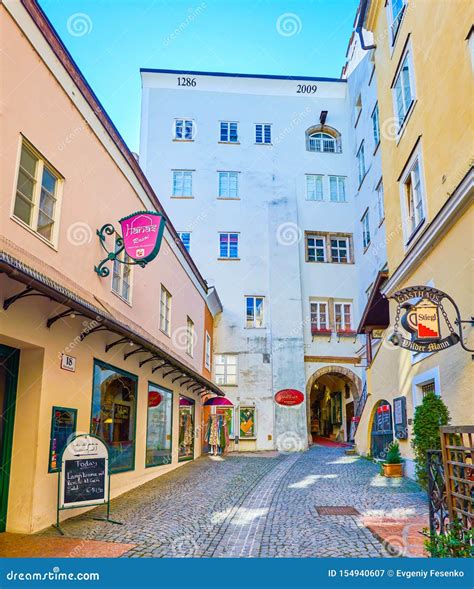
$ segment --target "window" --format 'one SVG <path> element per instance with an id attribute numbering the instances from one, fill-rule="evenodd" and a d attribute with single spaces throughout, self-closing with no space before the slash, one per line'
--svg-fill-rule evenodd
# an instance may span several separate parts
<path id="1" fill-rule="evenodd" d="M 206 330 L 205 339 L 205 368 L 209 370 L 211 370 L 211 337 L 207 331 Z"/>
<path id="2" fill-rule="evenodd" d="M 421 177 L 420 164 L 419 157 L 417 157 L 407 173 L 403 181 L 403 186 L 405 202 L 408 220 L 408 233 L 407 237 L 411 236 L 423 222 L 425 218 L 423 191 Z"/>
<path id="3" fill-rule="evenodd" d="M 172 296 L 163 285 L 161 285 L 160 306 L 160 328 L 165 334 L 170 335 L 171 304 Z"/>
<path id="4" fill-rule="evenodd" d="M 252 439 L 256 438 L 256 407 L 240 407 L 239 414 L 239 422 L 240 438 L 248 439 Z"/>
<path id="5" fill-rule="evenodd" d="M 392 46 L 394 45 L 395 41 L 401 22 L 404 11 L 405 5 L 406 0 L 389 0 L 390 7 L 391 34 L 392 42 Z"/>
<path id="6" fill-rule="evenodd" d="M 188 197 L 192 196 L 192 171 L 175 170 L 173 173 L 173 182 L 172 195 L 180 197 Z"/>
<path id="7" fill-rule="evenodd" d="M 335 263 L 348 263 L 349 259 L 349 240 L 350 239 L 346 238 L 335 237 L 330 239 L 331 261 Z"/>
<path id="8" fill-rule="evenodd" d="M 414 99 L 414 93 L 413 89 L 411 65 L 409 52 L 407 52 L 404 57 L 393 86 L 394 100 L 395 108 L 398 121 L 399 129 L 401 129 L 409 111 Z"/>
<path id="9" fill-rule="evenodd" d="M 138 378 L 134 375 L 96 360 L 94 364 L 94 371 L 92 405 L 90 431 L 104 440 L 108 446 L 109 452 L 109 468 L 112 473 L 129 470 L 133 470 L 135 459 L 135 420 Z"/>
<path id="10" fill-rule="evenodd" d="M 194 124 L 193 120 L 185 119 L 175 119 L 175 140 L 183 140 L 192 141 L 194 138 Z"/>
<path id="11" fill-rule="evenodd" d="M 362 111 L 362 104 L 361 95 L 359 94 L 357 99 L 356 101 L 354 115 L 355 122 L 355 126 L 357 126 L 358 121 Z"/>
<path id="12" fill-rule="evenodd" d="M 351 307 L 352 307 L 351 303 L 334 303 L 335 320 L 335 324 L 336 332 L 352 332 Z"/>
<path id="13" fill-rule="evenodd" d="M 379 115 L 378 107 L 378 103 L 377 103 L 372 113 L 371 118 L 372 118 L 373 134 L 375 147 L 377 147 L 380 141 Z"/>
<path id="14" fill-rule="evenodd" d="M 229 259 L 229 258 L 236 259 L 238 258 L 238 243 L 239 233 L 219 233 L 219 244 L 220 250 L 219 257 Z"/>
<path id="15" fill-rule="evenodd" d="M 147 428 L 146 435 L 146 453 L 145 466 L 148 467 L 171 463 L 172 459 L 172 424 L 173 402 L 173 395 L 172 391 L 156 385 L 149 383 L 148 388 Z"/>
<path id="16" fill-rule="evenodd" d="M 238 126 L 237 122 L 220 122 L 220 142 L 237 143 L 238 141 Z"/>
<path id="17" fill-rule="evenodd" d="M 55 238 L 55 221 L 57 214 L 57 205 L 60 177 L 44 159 L 32 148 L 23 141 L 21 152 L 13 215 L 27 225 L 34 231 L 51 243 Z"/>
<path id="18" fill-rule="evenodd" d="M 192 357 L 195 343 L 195 331 L 194 322 L 187 316 L 186 335 L 186 353 Z"/>
<path id="19" fill-rule="evenodd" d="M 112 287 L 112 291 L 129 303 L 131 299 L 131 281 L 132 265 L 131 267 L 132 260 L 126 253 L 124 249 L 121 250 L 113 264 Z M 115 248 L 115 253 L 123 246 L 119 246 L 120 241 L 118 237 L 116 237 Z"/>
<path id="20" fill-rule="evenodd" d="M 435 384 L 434 380 L 425 384 L 421 385 L 421 388 L 422 398 L 431 393 L 435 393 Z"/>
<path id="21" fill-rule="evenodd" d="M 345 182 L 346 178 L 343 176 L 329 176 L 330 192 L 330 200 L 333 202 L 346 202 Z"/>
<path id="22" fill-rule="evenodd" d="M 239 198 L 238 183 L 238 172 L 219 172 L 219 189 L 218 196 L 224 198 Z"/>
<path id="23" fill-rule="evenodd" d="M 256 139 L 255 140 L 257 144 L 271 144 L 271 124 L 255 124 Z"/>
<path id="24" fill-rule="evenodd" d="M 306 177 L 306 199 L 314 201 L 323 201 L 323 176 L 319 175 L 307 174 Z"/>
<path id="25" fill-rule="evenodd" d="M 219 385 L 237 385 L 237 355 L 233 354 L 220 354 L 214 356 L 215 373 L 216 383 Z"/>
<path id="26" fill-rule="evenodd" d="M 189 253 L 190 251 L 190 245 L 191 233 L 189 232 L 178 232 L 178 235 L 185 248 Z"/>
<path id="27" fill-rule="evenodd" d="M 264 297 L 258 297 L 250 296 L 246 298 L 246 328 L 262 328 L 264 325 Z"/>
<path id="28" fill-rule="evenodd" d="M 377 195 L 377 207 L 378 213 L 379 223 L 380 225 L 383 221 L 385 216 L 384 209 L 384 197 L 383 182 L 381 179 L 376 189 Z"/>
<path id="29" fill-rule="evenodd" d="M 337 148 L 336 139 L 332 136 L 326 133 L 317 132 L 319 133 L 314 133 L 309 136 L 307 146 L 308 151 L 319 152 L 326 152 L 333 153 L 340 152 Z"/>
<path id="30" fill-rule="evenodd" d="M 362 140 L 362 142 L 357 153 L 358 166 L 358 170 L 359 184 L 360 185 L 364 179 L 366 173 L 365 162 L 364 143 Z"/>
<path id="31" fill-rule="evenodd" d="M 368 247 L 370 243 L 371 239 L 370 234 L 369 211 L 370 210 L 366 210 L 361 220 L 362 225 L 362 229 L 363 245 L 364 249 Z"/>
<path id="32" fill-rule="evenodd" d="M 330 331 L 328 323 L 327 304 L 326 302 L 311 302 L 310 305 L 311 333 L 313 334 Z"/>
<path id="33" fill-rule="evenodd" d="M 306 240 L 307 256 L 307 262 L 326 262 L 326 245 L 324 236 L 318 236 L 310 234 L 307 234 Z"/>

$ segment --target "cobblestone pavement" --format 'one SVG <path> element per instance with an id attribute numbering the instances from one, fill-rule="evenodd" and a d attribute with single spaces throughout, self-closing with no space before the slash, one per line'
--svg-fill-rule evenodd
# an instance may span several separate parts
<path id="1" fill-rule="evenodd" d="M 100 509 L 62 523 L 67 535 L 79 538 L 137 544 L 124 557 L 356 557 L 390 556 L 384 547 L 362 523 L 362 516 L 406 518 L 427 514 L 426 495 L 411 481 L 404 479 L 387 479 L 380 476 L 378 467 L 365 459 L 345 455 L 343 449 L 314 446 L 308 452 L 295 454 L 262 453 L 226 456 L 224 460 L 203 457 L 125 494 L 111 502 L 111 517 L 124 523 L 120 526 L 94 520 L 90 517 L 100 515 Z M 353 506 L 361 516 L 318 515 L 317 506 Z M 52 528 L 41 534 L 58 534 Z"/>

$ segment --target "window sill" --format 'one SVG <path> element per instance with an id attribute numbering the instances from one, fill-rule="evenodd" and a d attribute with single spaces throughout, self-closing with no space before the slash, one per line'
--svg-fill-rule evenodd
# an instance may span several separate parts
<path id="1" fill-rule="evenodd" d="M 58 249 L 56 245 L 42 236 L 23 221 L 15 216 L 11 214 L 11 220 L 12 220 L 30 233 L 46 245 L 56 252 L 58 252 Z"/>
<path id="2" fill-rule="evenodd" d="M 336 332 L 338 337 L 342 337 L 346 336 L 349 337 L 353 337 L 358 334 L 357 333 L 357 332 L 353 330 L 349 330 L 345 331 L 338 331 Z"/>
<path id="3" fill-rule="evenodd" d="M 311 333 L 312 336 L 328 336 L 332 335 L 332 330 L 312 330 Z"/>
<path id="4" fill-rule="evenodd" d="M 380 228 L 382 226 L 385 220 L 385 216 L 379 221 L 378 228 Z"/>
<path id="5" fill-rule="evenodd" d="M 238 257 L 236 258 L 234 258 L 218 257 L 217 260 L 220 261 L 239 261 L 242 259 Z"/>
<path id="6" fill-rule="evenodd" d="M 228 387 L 238 387 L 238 384 L 236 383 L 234 384 L 221 384 L 217 386 Z"/>
<path id="7" fill-rule="evenodd" d="M 196 198 L 193 196 L 183 196 L 171 195 L 170 198 L 173 199 L 184 199 L 187 200 Z"/>
<path id="8" fill-rule="evenodd" d="M 423 218 L 408 238 L 408 239 L 405 244 L 405 248 L 407 249 L 412 246 L 418 233 L 425 223 L 427 218 Z"/>
<path id="9" fill-rule="evenodd" d="M 267 328 L 264 326 L 260 327 L 252 326 L 245 326 L 244 329 L 251 330 L 263 330 Z"/>
<path id="10" fill-rule="evenodd" d="M 240 145 L 240 142 L 238 141 L 218 141 L 218 144 L 233 145 Z"/>
<path id="11" fill-rule="evenodd" d="M 224 200 L 233 201 L 237 201 L 241 200 L 240 197 L 227 197 L 219 196 L 215 198 L 218 200 Z"/>
<path id="12" fill-rule="evenodd" d="M 373 156 L 375 156 L 379 148 L 380 144 L 380 138 L 379 140 L 375 147 L 373 152 Z"/>
<path id="13" fill-rule="evenodd" d="M 172 338 L 171 337 L 170 333 L 168 333 L 160 327 L 159 329 L 161 333 L 162 333 L 168 337 L 168 338 Z"/>
<path id="14" fill-rule="evenodd" d="M 359 120 L 361 116 L 362 110 L 362 106 L 359 111 L 356 119 L 354 124 L 354 128 L 357 128 Z"/>
<path id="15" fill-rule="evenodd" d="M 111 289 L 111 293 L 120 300 L 131 308 L 132 308 L 132 304 L 130 300 L 128 300 L 121 295 L 117 292 L 115 290 Z"/>
<path id="16" fill-rule="evenodd" d="M 370 247 L 371 243 L 370 241 L 365 247 L 363 250 L 363 255 L 367 252 Z"/>
<path id="17" fill-rule="evenodd" d="M 175 138 L 174 137 L 173 142 L 184 143 L 190 143 L 194 142 L 194 139 L 181 139 Z"/>
<path id="18" fill-rule="evenodd" d="M 359 183 L 358 189 L 358 193 L 361 189 L 365 179 L 367 176 L 369 170 L 366 170 L 363 177 L 362 178 Z"/>
<path id="19" fill-rule="evenodd" d="M 329 199 L 329 201 L 327 202 L 338 204 L 345 204 L 349 201 L 345 200 L 335 200 Z"/>
<path id="20" fill-rule="evenodd" d="M 254 145 L 263 146 L 271 146 L 274 144 L 272 143 L 263 143 L 263 142 L 261 143 L 255 142 Z"/>

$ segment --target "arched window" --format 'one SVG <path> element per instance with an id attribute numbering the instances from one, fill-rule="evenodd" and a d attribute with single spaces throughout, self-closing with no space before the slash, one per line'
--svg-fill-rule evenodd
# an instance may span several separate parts
<path id="1" fill-rule="evenodd" d="M 336 130 L 328 126 L 318 125 L 318 126 L 309 128 L 306 132 L 306 148 L 308 151 L 324 153 L 341 153 L 341 148 L 340 133 Z"/>

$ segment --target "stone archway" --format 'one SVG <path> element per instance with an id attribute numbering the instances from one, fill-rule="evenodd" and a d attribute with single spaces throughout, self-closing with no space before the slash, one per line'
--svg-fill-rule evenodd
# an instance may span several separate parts
<path id="1" fill-rule="evenodd" d="M 357 374 L 347 367 L 336 365 L 329 365 L 320 368 L 311 375 L 306 384 L 306 405 L 309 439 L 311 443 L 313 434 L 329 437 L 335 436 L 340 441 L 349 441 L 348 423 L 362 391 L 362 380 Z M 341 419 L 333 419 L 333 404 L 340 408 L 339 412 Z"/>

